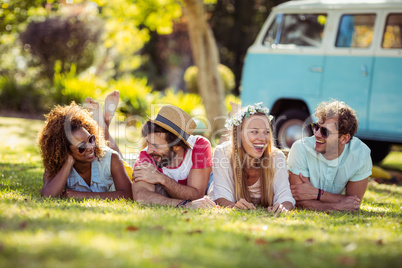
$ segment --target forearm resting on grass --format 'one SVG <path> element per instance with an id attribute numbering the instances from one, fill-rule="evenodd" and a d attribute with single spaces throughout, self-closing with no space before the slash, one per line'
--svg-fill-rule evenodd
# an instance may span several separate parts
<path id="1" fill-rule="evenodd" d="M 62 196 L 62 197 L 67 198 L 94 198 L 111 199 L 115 199 L 124 198 L 125 196 L 125 192 L 120 190 L 107 192 L 83 192 L 72 190 L 67 189 Z"/>
<path id="2" fill-rule="evenodd" d="M 212 169 L 211 167 L 204 167 L 206 168 L 195 169 L 191 169 L 187 179 L 187 185 L 182 185 L 178 183 L 169 177 L 165 176 L 161 183 L 161 184 L 168 194 L 173 197 L 179 199 L 188 200 L 186 199 L 194 200 L 202 198 L 205 194 L 209 179 Z"/>
<path id="3" fill-rule="evenodd" d="M 225 207 L 231 208 L 246 209 L 255 209 L 257 208 L 253 204 L 242 198 L 238 201 L 235 203 L 228 200 L 224 198 L 218 198 L 216 201 L 217 204 L 222 206 Z"/>
<path id="4" fill-rule="evenodd" d="M 75 162 L 74 158 L 71 156 L 69 156 L 64 164 L 60 170 L 56 175 L 56 176 L 52 178 L 48 177 L 48 173 L 45 169 L 45 171 L 43 175 L 43 186 L 41 191 L 41 195 L 45 197 L 54 197 L 61 196 L 62 193 L 66 184 L 68 177 L 73 166 Z"/>
<path id="5" fill-rule="evenodd" d="M 180 184 L 174 180 L 162 173 L 157 170 L 155 166 L 145 163 L 141 165 L 134 168 L 133 177 L 135 182 L 144 182 L 155 185 L 156 184 L 160 184 L 166 191 L 170 196 L 177 199 L 186 200 L 195 200 L 201 198 L 205 195 L 206 188 L 208 183 L 209 176 L 211 171 L 211 166 L 203 169 L 193 169 L 191 170 L 187 179 L 187 185 Z"/>
<path id="6" fill-rule="evenodd" d="M 319 189 L 314 187 L 311 183 L 309 178 L 305 177 L 301 174 L 297 175 L 289 172 L 289 180 L 290 184 L 291 192 L 293 196 L 296 201 L 309 200 L 318 200 L 318 195 L 320 192 L 320 198 L 319 198 L 321 202 L 335 203 L 341 201 L 343 197 L 342 195 L 329 193 L 329 192 L 320 191 Z"/>
<path id="7" fill-rule="evenodd" d="M 323 202 L 316 200 L 308 200 L 296 201 L 296 207 L 306 209 L 318 211 L 356 211 L 358 210 L 360 206 L 360 202 L 356 196 L 344 196 L 344 197 L 341 201 L 333 203 Z"/>
<path id="8" fill-rule="evenodd" d="M 217 205 L 206 196 L 198 199 L 194 200 L 188 202 L 186 198 L 182 200 L 178 199 L 170 198 L 155 192 L 155 185 L 151 184 L 139 181 L 141 182 L 133 182 L 133 195 L 135 201 L 140 201 L 146 204 L 166 205 L 178 207 L 183 201 L 187 201 L 186 204 L 183 204 L 184 207 L 192 209 L 204 209 L 213 208 Z"/>
<path id="9" fill-rule="evenodd" d="M 349 181 L 346 186 L 346 195 L 335 194 L 315 188 L 310 182 L 309 178 L 304 177 L 300 174 L 298 176 L 290 172 L 289 175 L 289 179 L 291 186 L 291 191 L 296 201 L 296 206 L 308 209 L 317 210 L 358 210 L 367 187 L 368 178 L 360 181 L 354 182 Z"/>
<path id="10" fill-rule="evenodd" d="M 134 182 L 134 180 L 132 186 L 133 200 L 135 201 L 139 201 L 146 204 L 152 204 L 163 205 L 176 206 L 182 201 L 187 199 L 182 199 L 184 200 L 170 198 L 155 192 L 155 185 L 142 181 Z"/>
<path id="11" fill-rule="evenodd" d="M 205 195 L 206 186 L 204 187 L 195 188 L 195 187 L 188 185 L 183 185 L 176 182 L 176 181 L 165 175 L 162 176 L 164 176 L 160 183 L 169 195 L 175 198 L 179 199 L 188 200 L 186 199 L 195 200 L 201 198 Z M 199 189 L 202 188 L 204 189 Z"/>

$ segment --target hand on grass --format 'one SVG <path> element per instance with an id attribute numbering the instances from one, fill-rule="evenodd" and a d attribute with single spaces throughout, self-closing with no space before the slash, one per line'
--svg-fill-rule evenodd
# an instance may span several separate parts
<path id="1" fill-rule="evenodd" d="M 268 212 L 270 213 L 279 214 L 283 212 L 283 213 L 287 213 L 288 211 L 285 206 L 279 203 L 274 204 L 273 206 L 269 206 L 267 209 Z"/>
<path id="2" fill-rule="evenodd" d="M 242 198 L 239 201 L 238 200 L 234 206 L 234 208 L 243 209 L 251 209 L 255 210 L 257 208 L 254 206 L 255 205 L 251 203 Z"/>
<path id="3" fill-rule="evenodd" d="M 63 191 L 61 197 L 64 198 L 70 198 L 72 197 L 71 192 L 72 194 L 72 190 L 66 189 L 64 190 Z"/>
<path id="4" fill-rule="evenodd" d="M 337 204 L 337 210 L 354 211 L 358 210 L 360 207 L 360 199 L 356 196 L 346 196 L 338 203 Z"/>
<path id="5" fill-rule="evenodd" d="M 185 207 L 195 209 L 200 208 L 209 209 L 207 208 L 212 208 L 216 207 L 216 203 L 213 201 L 207 196 L 204 197 L 196 200 L 194 200 L 186 204 Z"/>

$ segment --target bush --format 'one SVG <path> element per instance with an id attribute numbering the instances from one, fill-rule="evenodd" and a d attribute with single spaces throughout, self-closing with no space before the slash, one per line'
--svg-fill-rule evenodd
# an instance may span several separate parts
<path id="1" fill-rule="evenodd" d="M 78 77 L 76 74 L 76 68 L 74 64 L 72 64 L 69 73 L 62 73 L 60 64 L 56 61 L 55 68 L 55 72 L 53 82 L 53 91 L 52 98 L 55 104 L 70 104 L 73 100 L 77 103 L 83 103 L 86 97 L 91 97 L 97 99 L 105 89 L 107 87 L 105 85 L 101 85 L 100 81 L 93 75 L 88 74 L 84 74 Z"/>
<path id="2" fill-rule="evenodd" d="M 19 84 L 15 78 L 6 76 L 0 76 L 0 101 L 2 110 L 10 110 L 19 112 L 35 114 L 39 113 L 43 113 L 46 109 L 46 107 L 43 103 L 43 98 L 44 94 L 39 90 L 35 89 L 34 85 L 31 83 L 23 83 Z"/>
<path id="3" fill-rule="evenodd" d="M 93 16 L 87 14 L 83 11 L 79 11 L 83 13 L 66 16 L 47 17 L 44 21 L 32 21 L 24 32 L 19 36 L 23 44 L 24 48 L 29 48 L 29 50 L 40 62 L 43 69 L 43 75 L 51 80 L 54 75 L 54 66 L 58 60 L 62 73 L 69 71 L 73 64 L 74 64 L 78 74 L 91 66 L 95 58 L 95 49 L 100 43 L 100 38 L 103 31 L 103 25 L 102 21 Z"/>
<path id="4" fill-rule="evenodd" d="M 166 89 L 165 94 L 158 102 L 161 106 L 166 104 L 170 104 L 180 108 L 191 116 L 205 115 L 205 110 L 200 96 L 196 94 L 190 93 L 185 93 L 182 91 L 175 92 L 175 89 Z"/>
<path id="5" fill-rule="evenodd" d="M 111 82 L 110 86 L 111 90 L 119 90 L 122 103 L 119 107 L 118 110 L 126 116 L 128 117 L 133 115 L 137 115 L 141 117 L 145 117 L 150 114 L 150 106 L 153 101 L 154 97 L 151 93 L 151 88 L 147 84 L 147 78 L 142 78 L 124 77 L 124 78 Z"/>
<path id="6" fill-rule="evenodd" d="M 235 78 L 233 73 L 227 66 L 220 64 L 219 63 L 218 70 L 218 71 L 221 77 L 223 83 L 225 94 L 226 95 L 230 93 L 233 88 L 234 90 L 235 84 Z M 184 81 L 185 81 L 188 92 L 193 93 L 199 93 L 197 79 L 198 68 L 195 66 L 190 66 L 185 72 L 184 77 Z"/>

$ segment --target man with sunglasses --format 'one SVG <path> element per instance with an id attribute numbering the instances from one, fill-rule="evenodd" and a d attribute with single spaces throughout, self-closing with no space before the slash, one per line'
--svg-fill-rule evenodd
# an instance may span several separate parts
<path id="1" fill-rule="evenodd" d="M 293 196 L 295 198 L 297 207 L 319 211 L 338 210 L 354 211 L 359 209 L 360 205 L 368 184 L 368 178 L 371 174 L 372 164 L 369 148 L 360 140 L 354 136 L 358 128 L 357 113 L 343 102 L 335 100 L 333 101 L 320 103 L 315 112 L 315 117 L 319 120 L 311 125 L 315 136 L 300 139 L 293 144 L 288 156 L 289 179 Z"/>

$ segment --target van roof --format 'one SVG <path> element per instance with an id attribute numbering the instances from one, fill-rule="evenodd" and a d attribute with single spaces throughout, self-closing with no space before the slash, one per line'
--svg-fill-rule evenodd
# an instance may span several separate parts
<path id="1" fill-rule="evenodd" d="M 292 10 L 296 10 L 300 12 L 301 10 L 316 9 L 335 9 L 333 10 L 342 9 L 340 10 L 346 9 L 350 10 L 357 9 L 359 10 L 367 8 L 383 9 L 384 8 L 402 8 L 402 0 L 295 0 L 286 2 L 273 8 L 278 11 L 281 10 L 291 11 Z"/>

